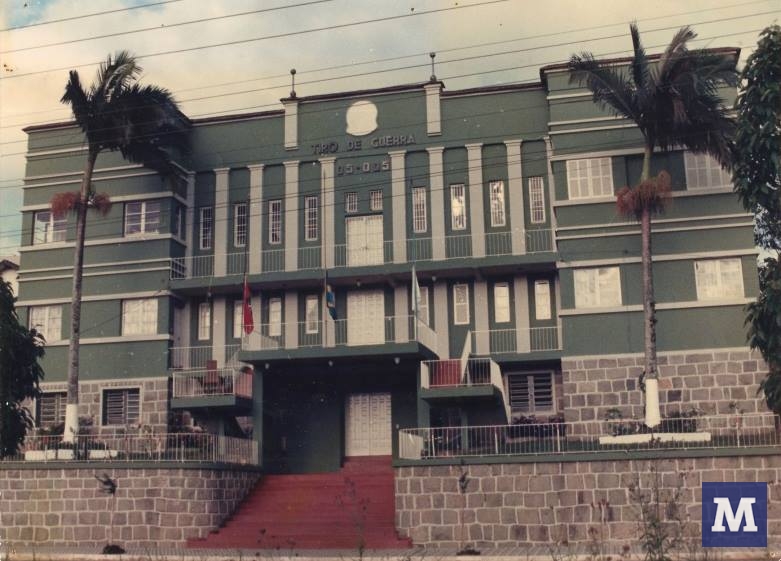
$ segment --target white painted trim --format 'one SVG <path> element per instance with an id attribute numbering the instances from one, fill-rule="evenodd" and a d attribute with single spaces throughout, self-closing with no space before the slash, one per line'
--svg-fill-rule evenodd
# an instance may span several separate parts
<path id="1" fill-rule="evenodd" d="M 109 275 L 126 274 L 130 274 L 139 272 L 143 273 L 147 272 L 166 271 L 170 271 L 170 267 L 158 267 L 154 268 L 135 269 L 125 270 L 118 270 L 104 271 L 89 273 L 83 273 L 83 277 L 95 277 Z M 48 280 L 53 280 L 72 279 L 73 274 L 67 274 L 63 275 L 55 275 L 27 278 L 20 278 L 18 282 L 30 282 Z"/>
<path id="2" fill-rule="evenodd" d="M 571 159 L 589 159 L 603 157 L 621 156 L 626 155 L 643 154 L 645 149 L 641 146 L 636 148 L 628 148 L 598 151 L 578 153 L 568 153 L 550 157 L 551 161 L 565 161 Z M 654 152 L 661 152 L 658 149 Z"/>
<path id="3" fill-rule="evenodd" d="M 84 246 L 91 246 L 112 245 L 122 243 L 130 243 L 169 239 L 180 242 L 171 232 L 165 234 L 147 234 L 140 236 L 109 238 L 101 240 L 87 240 Z M 40 244 L 24 246 L 19 248 L 20 253 L 26 251 L 35 251 L 56 249 L 60 248 L 75 247 L 75 242 L 59 242 L 55 244 Z"/>
<path id="4" fill-rule="evenodd" d="M 25 154 L 25 158 L 29 160 L 31 158 L 72 153 L 76 153 L 85 152 L 88 150 L 88 146 L 84 145 L 78 147 L 64 148 L 53 150 L 47 150 L 28 152 Z"/>
<path id="5" fill-rule="evenodd" d="M 170 262 L 170 258 L 159 258 L 155 259 L 126 261 L 120 262 L 112 262 L 89 264 L 84 264 L 83 269 L 117 266 L 143 263 Z M 68 270 L 72 269 L 72 266 L 61 266 L 59 267 L 33 269 L 25 269 L 23 273 L 29 273 L 48 272 L 62 270 Z"/>
<path id="6" fill-rule="evenodd" d="M 97 380 L 79 380 L 79 386 L 80 390 L 85 384 L 98 384 L 101 388 L 106 387 L 111 388 L 116 387 L 108 384 L 122 383 L 120 384 L 134 384 L 141 383 L 145 381 L 167 381 L 170 375 L 166 374 L 161 376 L 154 376 L 127 378 L 118 379 L 116 378 L 105 378 Z M 42 391 L 46 392 L 67 391 L 67 381 L 47 382 L 41 381 L 40 386 Z"/>
<path id="7" fill-rule="evenodd" d="M 557 200 L 552 203 L 552 207 L 559 207 L 574 206 L 586 204 L 598 204 L 615 203 L 615 196 L 601 197 L 575 199 Z M 695 190 L 673 191 L 670 196 L 674 198 L 713 195 L 732 194 L 732 188 L 715 188 L 713 189 L 701 189 Z M 748 216 L 747 212 L 745 215 Z"/>
<path id="8" fill-rule="evenodd" d="M 673 254 L 652 255 L 653 262 L 660 262 L 684 260 L 705 259 L 728 257 L 732 257 L 755 256 L 760 252 L 756 249 L 743 249 L 737 250 Z M 556 264 L 557 269 L 603 266 L 609 265 L 639 263 L 641 262 L 641 257 L 625 257 L 625 258 L 573 261 L 558 261 Z"/>
<path id="9" fill-rule="evenodd" d="M 734 214 L 708 215 L 680 218 L 654 219 L 652 223 L 656 224 L 690 222 L 740 218 L 744 218 L 751 215 L 747 213 L 732 213 Z M 572 231 L 603 228 L 612 228 L 630 226 L 639 226 L 637 222 L 633 221 L 619 221 L 621 222 L 602 223 L 577 226 L 559 226 L 556 231 Z"/>
<path id="10" fill-rule="evenodd" d="M 599 445 L 622 444 L 649 443 L 652 439 L 663 442 L 710 442 L 711 438 L 711 433 L 707 432 L 681 433 L 671 433 L 655 432 L 651 433 L 616 435 L 599 436 Z"/>
<path id="11" fill-rule="evenodd" d="M 83 176 L 83 170 L 78 171 L 48 174 L 44 174 L 24 177 L 22 181 L 35 181 L 44 179 L 48 179 L 60 177 L 77 176 Z M 124 170 L 127 169 L 135 169 L 142 168 L 143 164 L 129 164 L 131 165 L 117 166 L 105 168 L 100 168 L 93 171 L 95 173 Z"/>
<path id="12" fill-rule="evenodd" d="M 146 291 L 119 293 L 95 295 L 87 295 L 82 298 L 83 302 L 131 299 L 152 298 L 174 296 L 169 290 L 160 290 L 158 291 Z M 66 297 L 62 298 L 53 298 L 33 300 L 23 300 L 16 303 L 16 307 L 23 306 L 33 306 L 71 303 L 71 297 Z"/>
<path id="13" fill-rule="evenodd" d="M 569 129 L 553 131 L 549 131 L 548 134 L 551 135 L 572 134 L 586 132 L 590 132 L 610 130 L 624 129 L 629 128 L 635 128 L 638 126 L 635 124 L 624 124 L 622 125 L 616 125 L 600 127 L 591 127 L 575 129 Z"/>
<path id="14" fill-rule="evenodd" d="M 101 386 L 99 390 L 99 404 L 97 426 L 102 427 L 119 427 L 126 428 L 126 425 L 115 425 L 103 424 L 103 397 L 105 390 L 119 390 L 138 389 L 139 393 L 139 409 L 138 420 L 140 424 L 144 416 L 142 415 L 144 398 L 144 393 L 143 384 L 126 384 L 123 380 L 123 384 L 118 386 Z"/>
<path id="15" fill-rule="evenodd" d="M 89 338 L 80 338 L 80 344 L 84 345 L 118 343 L 141 342 L 169 340 L 174 340 L 171 334 L 151 334 L 149 335 L 142 335 L 132 336 L 128 335 L 111 337 Z M 47 342 L 46 347 L 65 346 L 69 346 L 69 340 L 64 340 L 53 342 Z"/>
<path id="16" fill-rule="evenodd" d="M 606 116 L 602 117 L 598 117 L 581 119 L 568 120 L 556 121 L 550 121 L 547 123 L 549 127 L 557 126 L 561 126 L 575 124 L 581 124 L 586 123 L 599 122 L 611 120 L 626 120 L 626 118 L 621 116 Z"/>
<path id="17" fill-rule="evenodd" d="M 743 305 L 756 301 L 752 298 L 738 298 L 740 299 L 674 302 L 656 303 L 656 310 L 667 310 L 701 308 L 720 307 Z M 598 314 L 619 313 L 634 312 L 642 312 L 643 308 L 642 304 L 624 306 L 609 308 L 589 308 L 577 309 L 573 308 L 563 309 L 559 310 L 559 316 L 595 315 Z"/>
<path id="18" fill-rule="evenodd" d="M 591 98 L 593 94 L 590 92 L 576 92 L 578 93 L 563 94 L 547 95 L 546 98 L 548 101 L 561 99 L 565 99 L 587 97 Z"/>
<path id="19" fill-rule="evenodd" d="M 154 171 L 147 171 L 141 173 L 116 175 L 96 177 L 93 178 L 93 183 L 100 181 L 110 180 L 134 177 L 143 177 L 147 176 L 158 175 L 158 173 Z M 78 185 L 81 183 L 81 179 L 72 179 L 74 180 L 57 181 L 53 182 L 39 183 L 28 185 L 23 185 L 22 189 L 31 189 L 41 187 L 46 187 L 71 184 Z"/>
<path id="20" fill-rule="evenodd" d="M 720 353 L 743 352 L 753 353 L 747 345 L 746 347 L 703 348 L 683 350 L 667 351 L 659 352 L 658 356 L 674 356 L 695 354 L 708 353 Z M 562 357 L 562 360 L 590 360 L 601 359 L 613 356 L 640 358 L 644 356 L 642 352 L 634 353 L 607 353 L 596 355 L 579 355 Z M 758 356 L 758 352 L 755 354 Z"/>
<path id="21" fill-rule="evenodd" d="M 745 227 L 751 227 L 753 230 L 753 221 L 748 222 L 731 224 L 719 224 L 674 228 L 666 228 L 658 229 L 652 228 L 652 233 L 659 234 L 674 232 L 680 232 L 704 230 Z M 588 234 L 569 236 L 556 236 L 557 241 L 565 240 L 587 239 L 609 237 L 637 235 L 641 234 L 639 227 L 636 231 L 611 232 L 594 234 Z"/>
<path id="22" fill-rule="evenodd" d="M 193 122 L 192 127 L 201 127 L 214 126 L 238 122 L 258 120 L 283 117 L 283 110 L 276 110 L 280 112 L 263 115 L 258 115 L 246 116 L 238 115 L 234 118 L 217 121 L 201 122 Z M 216 118 L 222 117 L 218 115 L 214 117 Z M 223 117 L 228 117 L 228 115 L 224 115 Z"/>
<path id="23" fill-rule="evenodd" d="M 186 200 L 184 199 L 178 194 L 172 191 L 159 191 L 161 192 L 148 193 L 133 195 L 122 195 L 111 197 L 112 203 L 117 203 L 148 200 L 166 198 L 173 198 L 177 200 L 181 203 L 186 206 Z M 20 210 L 24 212 L 43 210 L 48 210 L 51 206 L 47 203 L 42 204 L 28 205 L 23 206 Z"/>

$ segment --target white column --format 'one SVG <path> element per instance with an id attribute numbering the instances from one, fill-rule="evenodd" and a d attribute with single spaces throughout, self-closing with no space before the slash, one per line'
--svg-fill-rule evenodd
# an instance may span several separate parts
<path id="1" fill-rule="evenodd" d="M 194 248 L 197 238 L 194 232 L 194 205 L 195 173 L 189 171 L 187 175 L 186 196 L 185 223 L 185 240 L 186 244 L 185 253 L 188 263 L 188 271 L 191 271 L 191 264 Z"/>
<path id="2" fill-rule="evenodd" d="M 529 304 L 528 281 L 526 276 L 516 276 L 514 280 L 513 290 L 514 308 L 516 332 L 516 352 L 521 353 L 525 353 L 530 351 L 530 325 Z"/>
<path id="3" fill-rule="evenodd" d="M 228 232 L 228 210 L 229 168 L 219 168 L 214 170 L 215 176 L 215 203 L 213 215 L 214 247 L 213 246 L 214 262 L 213 276 L 218 277 L 225 276 L 227 272 Z"/>
<path id="4" fill-rule="evenodd" d="M 434 283 L 434 315 L 437 340 L 437 347 L 440 358 L 450 358 L 449 341 L 449 334 L 450 328 L 448 298 L 448 288 L 446 282 L 439 280 Z"/>
<path id="5" fill-rule="evenodd" d="M 334 195 L 335 183 L 335 157 L 328 157 L 319 159 L 321 166 L 321 199 L 322 215 L 321 219 L 322 227 L 322 242 L 321 257 L 324 269 L 332 269 L 334 265 L 335 225 L 335 199 Z"/>
<path id="6" fill-rule="evenodd" d="M 442 85 L 440 82 L 425 84 L 424 89 L 426 93 L 427 132 L 428 136 L 436 136 L 441 135 L 441 120 L 440 97 Z"/>
<path id="7" fill-rule="evenodd" d="M 556 241 L 557 219 L 554 204 L 556 200 L 555 191 L 555 181 L 552 164 L 553 148 L 551 138 L 547 135 L 544 139 L 546 148 L 546 152 L 548 175 L 548 198 L 550 207 L 551 238 L 554 244 L 553 250 L 556 251 L 555 245 Z"/>
<path id="8" fill-rule="evenodd" d="M 174 328 L 178 332 L 178 337 L 174 339 L 183 347 L 189 347 L 191 344 L 191 318 L 192 308 L 190 300 L 186 300 L 183 307 L 178 314 L 174 314 L 176 322 Z M 190 368 L 190 352 L 179 351 L 179 357 L 183 368 Z"/>
<path id="9" fill-rule="evenodd" d="M 284 228 L 285 236 L 284 240 L 285 254 L 285 271 L 295 271 L 298 267 L 298 231 L 299 209 L 298 183 L 299 175 L 299 161 L 283 161 L 285 172 L 285 193 L 283 206 L 284 208 Z"/>
<path id="10" fill-rule="evenodd" d="M 557 330 L 558 348 L 563 350 L 563 332 L 561 318 L 559 311 L 561 308 L 561 292 L 560 279 L 558 275 L 554 279 L 554 297 L 553 306 L 557 320 Z"/>
<path id="11" fill-rule="evenodd" d="M 284 109 L 284 145 L 286 150 L 298 149 L 298 101 L 294 99 L 288 99 L 282 101 Z"/>
<path id="12" fill-rule="evenodd" d="M 225 354 L 226 336 L 226 300 L 224 296 L 215 296 L 212 301 L 212 357 L 217 363 L 217 367 L 224 367 L 226 358 Z"/>
<path id="13" fill-rule="evenodd" d="M 446 258 L 445 234 L 444 174 L 443 155 L 444 147 L 432 147 L 427 149 L 429 157 L 430 201 L 430 207 L 429 211 L 432 243 L 432 260 L 442 260 Z"/>
<path id="14" fill-rule="evenodd" d="M 392 225 L 393 247 L 393 263 L 406 263 L 406 202 L 405 179 L 405 150 L 389 152 L 391 160 L 392 202 Z"/>
<path id="15" fill-rule="evenodd" d="M 294 349 L 298 347 L 298 299 L 296 291 L 286 291 L 284 298 L 284 346 L 288 349 Z"/>
<path id="16" fill-rule="evenodd" d="M 259 274 L 262 270 L 262 200 L 263 164 L 255 164 L 247 166 L 250 172 L 250 189 L 249 214 L 248 218 L 249 222 L 249 238 L 248 242 L 249 262 L 248 270 L 250 274 Z"/>
<path id="17" fill-rule="evenodd" d="M 522 140 L 510 140 L 505 142 L 507 153 L 508 179 L 508 193 L 511 230 L 511 246 L 513 255 L 519 255 L 525 253 L 525 227 L 524 194 L 521 150 Z"/>
<path id="18" fill-rule="evenodd" d="M 476 280 L 473 285 L 474 287 L 474 312 L 475 345 L 474 352 L 479 355 L 486 355 L 490 354 L 489 324 L 488 318 L 489 308 L 487 281 L 483 280 Z"/>
<path id="19" fill-rule="evenodd" d="M 410 323 L 409 318 L 411 312 L 410 310 L 408 294 L 408 287 L 405 285 L 395 286 L 394 293 L 394 331 L 395 341 L 398 343 L 407 343 L 410 339 L 409 327 Z"/>
<path id="20" fill-rule="evenodd" d="M 469 203 L 470 211 L 469 215 L 471 223 L 472 257 L 481 257 L 485 256 L 485 226 L 483 196 L 482 159 L 482 143 L 466 144 L 467 152 L 467 156 L 469 191 Z"/>

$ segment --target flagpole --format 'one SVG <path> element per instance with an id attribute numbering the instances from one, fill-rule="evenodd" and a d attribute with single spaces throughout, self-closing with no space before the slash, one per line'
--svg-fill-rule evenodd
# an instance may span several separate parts
<path id="1" fill-rule="evenodd" d="M 321 262 L 324 271 L 323 286 L 323 306 L 321 310 L 323 326 L 323 335 L 322 346 L 327 347 L 327 320 L 326 315 L 328 311 L 327 294 L 327 258 L 326 253 L 327 249 L 326 240 L 326 234 L 327 230 L 326 225 L 325 207 L 323 194 L 325 189 L 326 175 L 324 167 L 322 170 L 322 181 L 320 197 L 321 217 L 320 223 L 321 229 Z"/>

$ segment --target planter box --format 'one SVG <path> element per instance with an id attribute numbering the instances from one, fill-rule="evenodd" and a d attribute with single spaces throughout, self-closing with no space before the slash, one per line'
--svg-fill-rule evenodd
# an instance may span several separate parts
<path id="1" fill-rule="evenodd" d="M 52 449 L 50 450 L 33 450 L 25 451 L 24 456 L 26 461 L 41 461 L 54 460 L 57 456 L 57 450 Z"/>
<path id="2" fill-rule="evenodd" d="M 59 449 L 55 452 L 57 452 L 57 460 L 74 460 L 74 449 Z"/>
<path id="3" fill-rule="evenodd" d="M 633 434 L 613 436 L 603 436 L 599 438 L 599 445 L 619 445 L 649 443 L 652 438 L 657 441 L 666 442 L 697 442 L 695 443 L 708 442 L 711 440 L 711 433 L 707 432 L 695 432 L 691 433 L 651 433 Z"/>
<path id="4" fill-rule="evenodd" d="M 88 457 L 90 460 L 107 459 L 113 459 L 118 457 L 118 450 L 100 449 L 95 449 L 93 450 L 88 450 Z"/>

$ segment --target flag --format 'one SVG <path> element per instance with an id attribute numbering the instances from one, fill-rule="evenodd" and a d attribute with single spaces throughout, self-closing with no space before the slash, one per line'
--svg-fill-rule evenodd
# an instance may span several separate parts
<path id="1" fill-rule="evenodd" d="M 243 316 L 242 321 L 244 332 L 248 335 L 254 331 L 254 324 L 251 303 L 251 292 L 248 283 L 248 281 L 246 274 L 244 278 L 243 297 L 243 307 L 242 314 Z"/>
<path id="2" fill-rule="evenodd" d="M 421 306 L 421 294 L 420 287 L 418 282 L 414 263 L 413 262 L 412 273 L 412 279 L 411 283 L 412 287 L 412 312 L 416 317 Z"/>
<path id="3" fill-rule="evenodd" d="M 326 292 L 325 296 L 327 309 L 332 319 L 336 321 L 337 317 L 335 294 L 330 284 L 326 284 Z"/>

